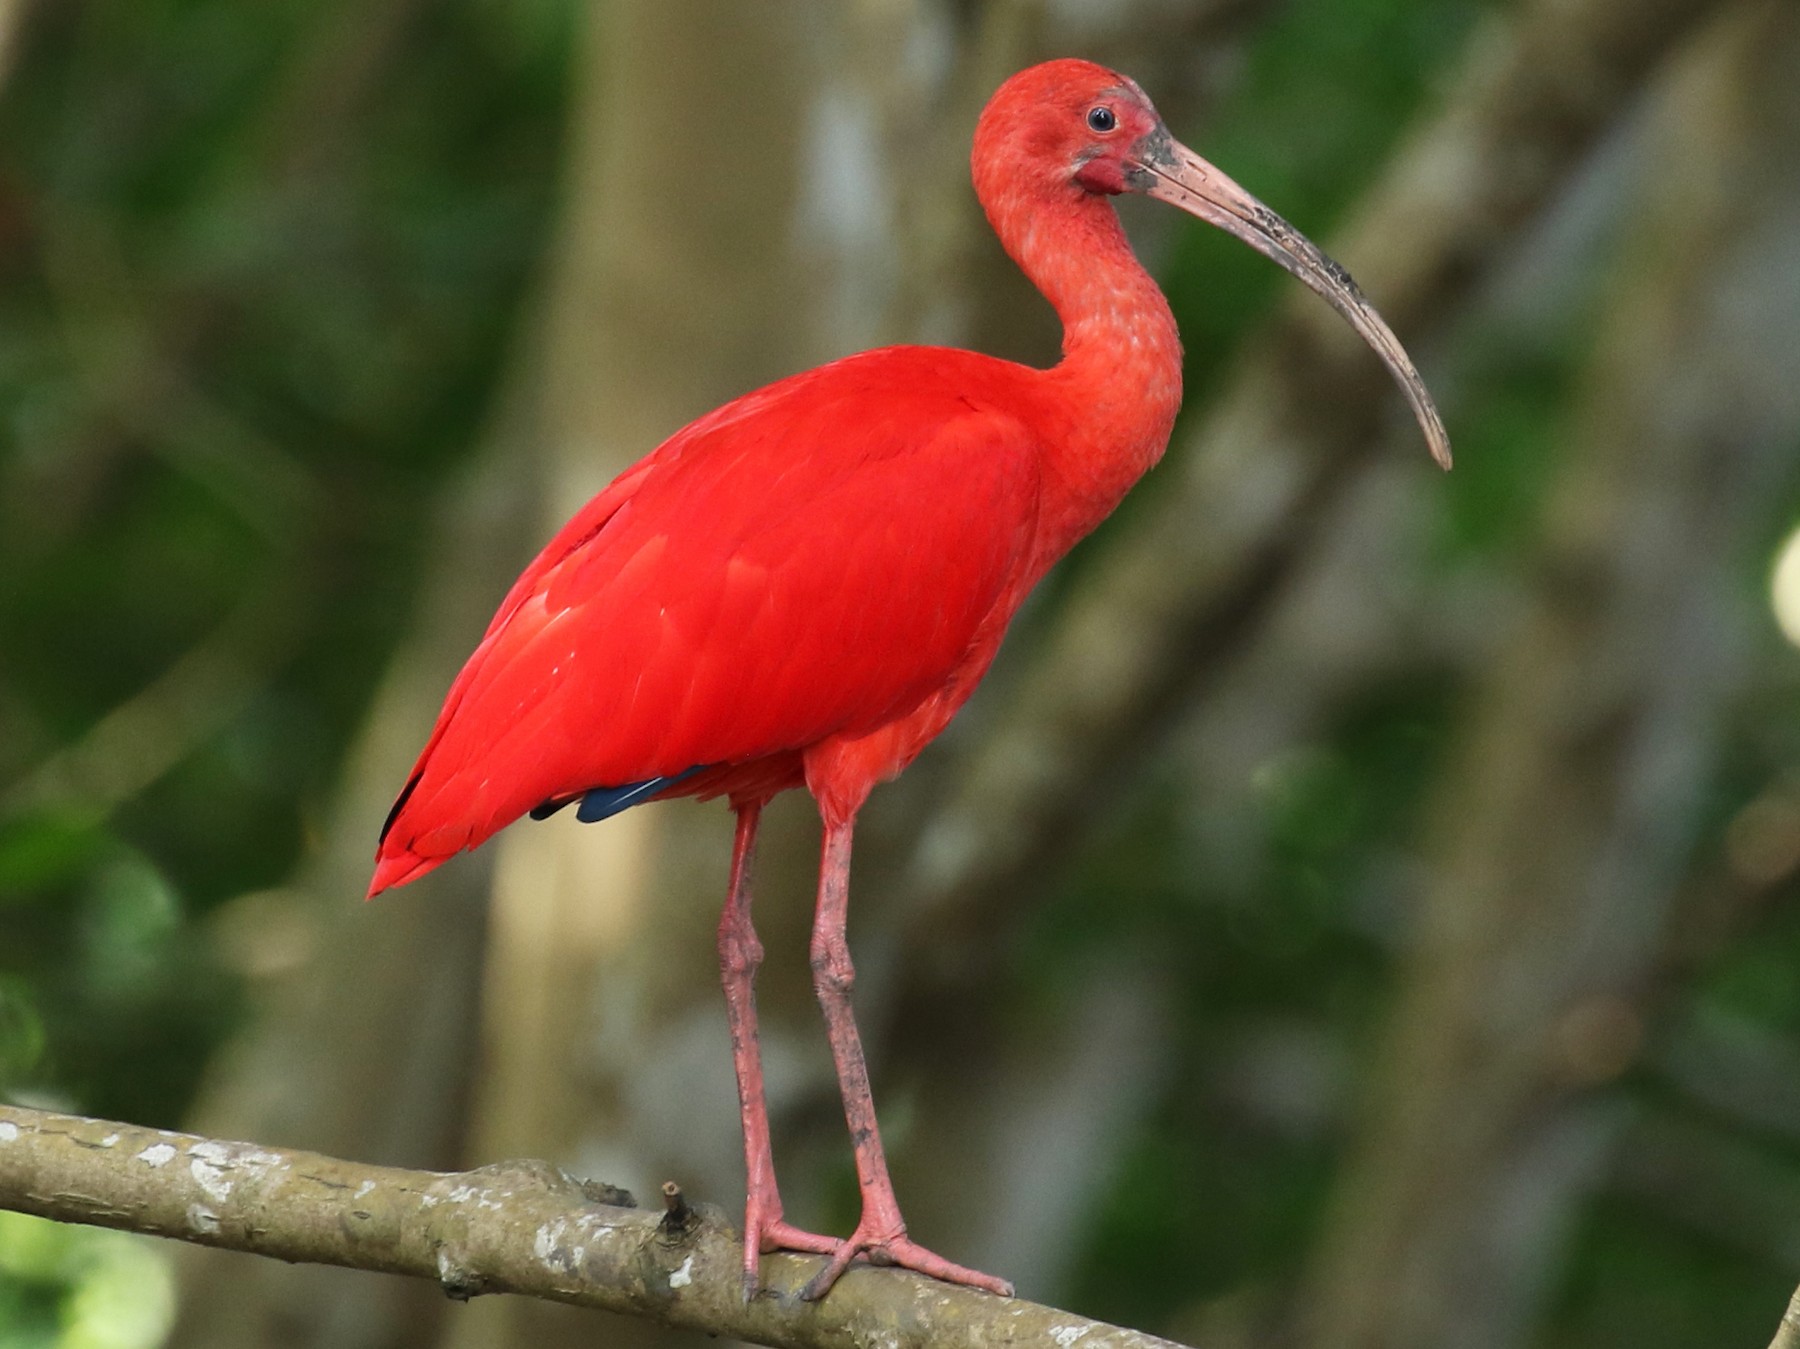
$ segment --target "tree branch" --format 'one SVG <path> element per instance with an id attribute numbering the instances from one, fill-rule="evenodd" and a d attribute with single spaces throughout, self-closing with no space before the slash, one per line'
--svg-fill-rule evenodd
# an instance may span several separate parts
<path id="1" fill-rule="evenodd" d="M 0 1105 L 0 1207 L 60 1221 L 111 1227 L 299 1262 L 326 1264 L 433 1279 L 454 1299 L 502 1291 L 617 1312 L 707 1333 L 799 1349 L 852 1349 L 878 1341 L 894 1349 L 1079 1342 L 1084 1349 L 1152 1349 L 1172 1343 L 1016 1299 L 1003 1299 L 898 1271 L 855 1268 L 820 1304 L 797 1298 L 819 1257 L 771 1256 L 762 1261 L 767 1291 L 746 1303 L 741 1293 L 741 1239 L 715 1210 L 689 1208 L 675 1191 L 661 1214 L 624 1206 L 630 1198 L 614 1188 L 575 1180 L 540 1161 L 506 1162 L 458 1174 L 373 1166 L 307 1153 Z"/>
<path id="2" fill-rule="evenodd" d="M 1800 1290 L 1797 1290 L 1788 1306 L 1769 1349 L 1800 1349 Z"/>

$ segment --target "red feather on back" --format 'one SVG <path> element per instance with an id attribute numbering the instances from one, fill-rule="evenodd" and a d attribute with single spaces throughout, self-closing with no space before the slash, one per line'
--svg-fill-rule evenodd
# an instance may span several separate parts
<path id="1" fill-rule="evenodd" d="M 683 429 L 594 498 L 552 540 L 516 582 L 453 687 L 382 842 L 373 894 L 476 844 L 541 802 L 708 765 L 750 764 L 827 740 L 865 736 L 908 716 L 954 681 L 965 698 L 1026 588 L 1037 520 L 1039 458 L 1030 427 L 969 390 L 993 388 L 1007 407 L 1025 405 L 1021 367 L 953 349 L 897 348 L 856 355 L 751 393 Z M 701 775 L 690 789 L 705 792 L 718 775 Z"/>

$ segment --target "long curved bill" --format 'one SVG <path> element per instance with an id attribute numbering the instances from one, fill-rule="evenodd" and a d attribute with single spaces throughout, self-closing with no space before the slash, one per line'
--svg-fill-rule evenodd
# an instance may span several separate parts
<path id="1" fill-rule="evenodd" d="M 1159 129 L 1139 143 L 1137 171 L 1130 175 L 1129 185 L 1140 193 L 1175 206 L 1228 233 L 1272 259 L 1329 302 L 1381 358 L 1401 388 L 1423 432 L 1434 460 L 1445 469 L 1451 468 L 1452 457 L 1446 428 L 1419 374 L 1394 333 L 1365 298 L 1347 271 L 1289 224 L 1218 169 Z"/>

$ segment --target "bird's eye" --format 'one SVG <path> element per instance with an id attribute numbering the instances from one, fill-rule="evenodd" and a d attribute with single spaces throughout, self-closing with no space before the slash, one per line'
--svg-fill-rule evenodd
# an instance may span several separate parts
<path id="1" fill-rule="evenodd" d="M 1117 122 L 1114 112 L 1108 107 L 1103 105 L 1090 108 L 1086 118 L 1087 124 L 1092 131 L 1099 133 L 1106 133 L 1116 129 Z"/>

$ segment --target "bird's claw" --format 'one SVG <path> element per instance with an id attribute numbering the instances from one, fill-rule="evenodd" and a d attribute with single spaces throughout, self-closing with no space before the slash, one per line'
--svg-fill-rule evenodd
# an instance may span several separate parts
<path id="1" fill-rule="evenodd" d="M 784 1250 L 812 1254 L 835 1255 L 843 1244 L 838 1238 L 808 1232 L 776 1218 L 762 1221 L 752 1220 L 748 1223 L 744 1247 L 743 1289 L 746 1302 L 754 1299 L 761 1290 L 760 1255 Z"/>
<path id="2" fill-rule="evenodd" d="M 866 1234 L 860 1229 L 849 1239 L 838 1244 L 830 1262 L 805 1286 L 800 1295 L 803 1301 L 816 1301 L 824 1297 L 851 1262 L 860 1254 L 871 1264 L 904 1268 L 947 1282 L 969 1286 L 1003 1297 L 1014 1296 L 1014 1288 L 1009 1282 L 956 1264 L 934 1253 L 906 1237 L 904 1230 L 890 1236 Z"/>

